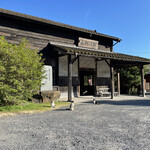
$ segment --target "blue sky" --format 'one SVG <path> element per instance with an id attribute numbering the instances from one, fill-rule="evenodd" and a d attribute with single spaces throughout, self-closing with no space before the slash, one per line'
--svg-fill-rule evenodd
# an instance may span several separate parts
<path id="1" fill-rule="evenodd" d="M 150 0 L 12 0 L 0 0 L 0 8 L 8 9 L 11 10 L 31 15 L 49 19 L 55 21 L 76 26 L 94 30 L 101 33 L 121 38 L 122 40 L 121 42 L 114 46 L 114 51 L 117 52 L 143 57 L 150 58 Z"/>

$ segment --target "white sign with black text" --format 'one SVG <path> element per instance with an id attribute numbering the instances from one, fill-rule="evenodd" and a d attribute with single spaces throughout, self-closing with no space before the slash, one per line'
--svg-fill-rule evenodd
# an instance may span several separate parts
<path id="1" fill-rule="evenodd" d="M 51 91 L 52 89 L 52 67 L 47 65 L 44 65 L 45 75 L 46 79 L 45 77 L 42 81 L 41 91 Z"/>

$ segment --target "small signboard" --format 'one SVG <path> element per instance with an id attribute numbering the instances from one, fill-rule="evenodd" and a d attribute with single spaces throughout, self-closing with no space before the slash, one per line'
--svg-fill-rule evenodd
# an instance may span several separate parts
<path id="1" fill-rule="evenodd" d="M 45 75 L 46 78 L 42 80 L 41 92 L 42 91 L 52 91 L 52 67 L 47 65 L 44 65 Z"/>
<path id="2" fill-rule="evenodd" d="M 83 47 L 89 48 L 98 49 L 98 41 L 94 40 L 92 40 L 84 38 L 79 37 L 79 39 L 78 46 Z"/>

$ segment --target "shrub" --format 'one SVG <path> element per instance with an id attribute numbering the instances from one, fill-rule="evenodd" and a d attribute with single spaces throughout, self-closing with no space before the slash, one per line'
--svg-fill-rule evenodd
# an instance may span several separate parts
<path id="1" fill-rule="evenodd" d="M 29 98 L 31 98 L 34 93 L 38 90 L 41 85 L 41 81 L 43 76 L 43 63 L 41 60 L 41 56 L 37 54 L 39 52 L 36 50 L 34 50 L 29 47 L 29 42 L 25 39 L 24 39 L 17 45 L 8 43 L 4 37 L 0 37 L 0 99 L 1 103 L 6 104 L 15 104 L 19 102 L 21 100 L 26 100 Z"/>
<path id="2" fill-rule="evenodd" d="M 121 93 L 125 94 L 129 94 L 134 95 L 138 93 L 139 92 L 138 90 L 140 89 L 138 89 L 141 84 L 141 78 L 140 69 L 137 67 L 130 67 L 122 69 L 120 73 L 121 87 Z"/>

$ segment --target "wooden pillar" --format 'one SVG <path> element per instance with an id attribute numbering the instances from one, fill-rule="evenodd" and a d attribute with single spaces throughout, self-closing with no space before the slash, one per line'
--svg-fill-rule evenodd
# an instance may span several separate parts
<path id="1" fill-rule="evenodd" d="M 110 66 L 110 70 L 111 82 L 111 99 L 114 99 L 114 68 L 112 62 Z"/>
<path id="2" fill-rule="evenodd" d="M 117 72 L 117 95 L 120 95 L 120 74 L 121 73 Z"/>
<path id="3" fill-rule="evenodd" d="M 68 55 L 68 101 L 72 101 L 72 66 L 71 59 L 71 55 Z"/>
<path id="4" fill-rule="evenodd" d="M 141 69 L 141 83 L 142 87 L 141 85 L 142 89 L 142 97 L 145 97 L 145 92 L 144 79 L 144 69 L 142 64 Z"/>
<path id="5" fill-rule="evenodd" d="M 94 92 L 95 90 L 94 94 L 96 97 L 97 93 L 97 59 L 95 59 L 95 70 L 94 83 Z"/>

